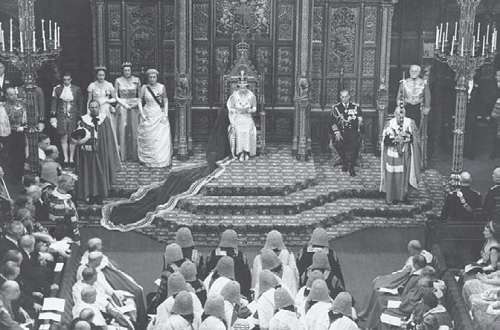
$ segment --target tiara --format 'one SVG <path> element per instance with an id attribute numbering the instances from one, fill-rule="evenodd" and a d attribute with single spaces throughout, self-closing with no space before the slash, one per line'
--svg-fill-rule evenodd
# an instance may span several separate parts
<path id="1" fill-rule="evenodd" d="M 96 71 L 101 71 L 99 70 L 107 71 L 107 68 L 104 66 L 97 66 L 93 69 Z"/>
<path id="2" fill-rule="evenodd" d="M 128 67 L 132 67 L 132 63 L 127 61 L 125 62 L 123 62 L 121 66 L 123 68 Z"/>

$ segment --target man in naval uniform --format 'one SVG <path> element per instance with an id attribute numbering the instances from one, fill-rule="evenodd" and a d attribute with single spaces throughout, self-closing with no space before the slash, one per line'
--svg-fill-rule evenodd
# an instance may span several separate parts
<path id="1" fill-rule="evenodd" d="M 474 219 L 474 211 L 480 208 L 482 200 L 480 194 L 470 187 L 472 180 L 470 173 L 464 171 L 460 175 L 460 185 L 455 189 L 451 191 L 447 194 L 440 218 L 444 221 L 470 221 Z"/>
<path id="2" fill-rule="evenodd" d="M 345 172 L 349 171 L 350 176 L 356 176 L 354 168 L 358 155 L 360 144 L 360 129 L 362 121 L 361 110 L 358 104 L 350 102 L 350 96 L 349 91 L 344 89 L 340 93 L 341 102 L 334 105 L 330 116 L 330 125 L 333 144 L 341 159 L 342 165 L 342 170 Z"/>
<path id="3" fill-rule="evenodd" d="M 397 99 L 403 101 L 406 112 L 406 116 L 414 120 L 417 127 L 419 129 L 422 115 L 426 115 L 430 112 L 431 96 L 429 87 L 426 80 L 420 77 L 421 67 L 417 65 L 411 65 L 409 71 L 410 77 L 401 81 L 398 92 Z"/>

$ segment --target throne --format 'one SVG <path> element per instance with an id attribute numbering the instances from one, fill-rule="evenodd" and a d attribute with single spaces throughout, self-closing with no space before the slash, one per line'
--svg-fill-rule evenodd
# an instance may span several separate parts
<path id="1" fill-rule="evenodd" d="M 248 88 L 256 95 L 257 111 L 251 115 L 256 125 L 257 133 L 257 154 L 265 154 L 266 134 L 266 117 L 264 109 L 264 79 L 262 75 L 258 73 L 248 57 L 249 44 L 243 41 L 242 41 L 236 45 L 237 57 L 231 69 L 226 74 L 221 77 L 221 82 L 222 86 L 221 91 L 221 102 L 225 108 L 228 99 L 237 87 L 237 85 L 241 78 L 242 71 L 248 83 Z"/>

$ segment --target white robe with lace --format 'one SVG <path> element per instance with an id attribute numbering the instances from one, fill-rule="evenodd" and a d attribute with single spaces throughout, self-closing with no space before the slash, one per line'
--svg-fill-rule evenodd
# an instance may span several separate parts
<path id="1" fill-rule="evenodd" d="M 247 89 L 234 91 L 227 101 L 228 115 L 230 123 L 228 130 L 232 155 L 238 155 L 243 152 L 247 152 L 252 156 L 256 155 L 257 134 L 255 124 L 252 117 L 252 113 L 256 111 L 256 98 L 254 93 Z"/>

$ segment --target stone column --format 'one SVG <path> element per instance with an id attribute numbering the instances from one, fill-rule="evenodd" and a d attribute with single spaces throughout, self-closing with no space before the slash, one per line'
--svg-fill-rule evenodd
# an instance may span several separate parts
<path id="1" fill-rule="evenodd" d="M 189 66 L 191 38 L 191 22 L 190 18 L 191 10 L 191 0 L 178 0 L 176 3 L 176 67 L 176 86 L 174 99 L 177 113 L 176 120 L 176 131 L 174 141 L 174 147 L 178 160 L 185 160 L 189 158 L 189 154 L 192 152 L 191 121 L 191 93 L 189 88 L 191 80 Z"/>
<path id="2" fill-rule="evenodd" d="M 394 9 L 394 5 L 400 0 L 392 0 L 389 2 L 384 2 L 382 5 L 381 41 L 380 48 L 380 61 L 379 84 L 379 90 L 377 100 L 378 122 L 378 140 L 375 144 L 375 150 L 377 154 L 380 154 L 381 150 L 380 142 L 382 138 L 382 134 L 388 111 L 389 100 L 388 95 L 389 72 L 390 66 L 391 41 L 392 27 L 392 21 Z"/>
<path id="3" fill-rule="evenodd" d="M 296 156 L 298 160 L 306 160 L 310 153 L 311 144 L 310 123 L 310 110 L 309 91 L 311 47 L 312 31 L 312 23 L 311 19 L 312 13 L 312 5 L 313 1 L 309 0 L 297 0 L 297 6 L 298 10 L 297 19 L 296 68 L 297 77 L 296 84 L 294 128 L 292 146 L 292 154 Z"/>
<path id="4" fill-rule="evenodd" d="M 91 0 L 91 12 L 94 19 L 92 23 L 93 45 L 92 44 L 93 51 L 93 55 L 94 65 L 105 65 L 105 58 L 104 51 L 105 47 L 104 42 L 104 0 Z"/>

